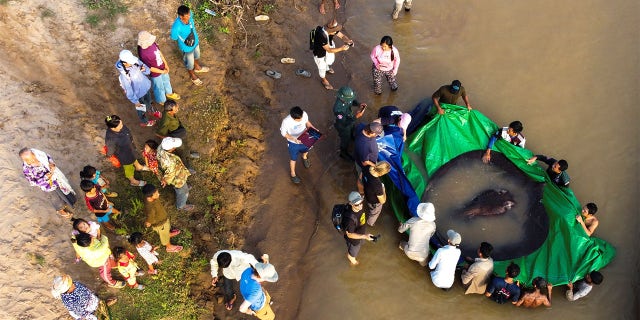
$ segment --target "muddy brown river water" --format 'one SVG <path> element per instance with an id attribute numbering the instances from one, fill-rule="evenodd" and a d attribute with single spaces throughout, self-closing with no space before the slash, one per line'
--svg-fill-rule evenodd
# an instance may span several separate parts
<path id="1" fill-rule="evenodd" d="M 514 120 L 523 121 L 528 150 L 567 159 L 570 165 L 571 187 L 580 201 L 598 203 L 600 226 L 594 235 L 612 243 L 618 250 L 615 260 L 602 271 L 606 280 L 586 298 L 571 304 L 564 299 L 565 286 L 554 287 L 551 309 L 526 310 L 507 305 L 499 305 L 479 295 L 465 295 L 458 281 L 449 293 L 432 286 L 427 270 L 404 256 L 397 246 L 402 237 L 396 230 L 398 223 L 387 208 L 371 232 L 384 235 L 378 243 L 366 243 L 359 254 L 360 266 L 350 267 L 346 259 L 344 242 L 329 222 L 329 207 L 341 201 L 355 186 L 350 167 L 343 162 L 334 162 L 314 167 L 323 174 L 314 181 L 314 188 L 321 186 L 323 191 L 317 200 L 319 225 L 300 267 L 306 275 L 296 319 L 421 319 L 437 317 L 452 319 L 493 319 L 497 318 L 536 319 L 638 319 L 638 180 L 638 98 L 640 63 L 640 1 L 416 1 L 410 14 L 401 13 L 399 20 L 392 23 L 389 16 L 393 1 L 347 0 L 337 19 L 345 23 L 345 30 L 356 43 L 355 49 L 338 57 L 337 62 L 351 75 L 345 79 L 374 110 L 386 104 L 394 104 L 407 111 L 443 84 L 459 78 L 470 97 L 472 106 L 503 126 Z M 399 74 L 400 90 L 392 95 L 385 86 L 383 95 L 374 98 L 371 89 L 369 50 L 386 34 L 392 36 L 402 58 Z M 311 159 L 322 159 L 333 152 L 333 141 L 329 139 Z M 318 122 L 330 122 L 330 116 L 324 115 Z M 334 86 L 345 85 L 336 79 Z"/>

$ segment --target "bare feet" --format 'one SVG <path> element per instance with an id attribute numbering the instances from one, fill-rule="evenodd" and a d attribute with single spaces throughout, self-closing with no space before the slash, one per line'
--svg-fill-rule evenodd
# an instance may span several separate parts
<path id="1" fill-rule="evenodd" d="M 324 4 L 324 0 L 322 1 L 321 2 L 319 6 L 319 12 L 324 15 L 325 13 L 326 15 L 326 12 Z"/>
<path id="2" fill-rule="evenodd" d="M 352 266 L 355 266 L 359 264 L 359 262 L 355 259 L 357 258 L 350 256 L 347 252 L 347 257 L 350 262 Z"/>
<path id="3" fill-rule="evenodd" d="M 334 0 L 334 6 L 336 10 L 340 9 L 340 5 L 338 0 Z"/>

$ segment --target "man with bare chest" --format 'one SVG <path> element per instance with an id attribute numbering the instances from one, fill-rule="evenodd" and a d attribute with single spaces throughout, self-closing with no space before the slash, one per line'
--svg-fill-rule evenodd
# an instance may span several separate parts
<path id="1" fill-rule="evenodd" d="M 535 308 L 543 305 L 547 307 L 551 307 L 552 284 L 548 282 L 541 277 L 536 277 L 533 281 L 534 291 L 525 293 L 515 305 L 519 307 Z M 547 289 L 547 295 L 541 293 L 540 288 L 546 287 Z"/>

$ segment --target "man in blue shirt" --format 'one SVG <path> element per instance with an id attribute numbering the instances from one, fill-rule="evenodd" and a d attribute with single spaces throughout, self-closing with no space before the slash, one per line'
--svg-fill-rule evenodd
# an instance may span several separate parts
<path id="1" fill-rule="evenodd" d="M 182 4 L 177 11 L 178 16 L 174 22 L 171 29 L 171 39 L 177 41 L 180 50 L 183 54 L 183 61 L 190 75 L 191 79 L 194 84 L 199 86 L 204 83 L 196 76 L 196 73 L 204 73 L 209 71 L 209 67 L 201 67 L 198 62 L 200 57 L 199 40 L 198 34 L 196 30 L 193 18 L 190 13 L 190 8 Z"/>
<path id="2" fill-rule="evenodd" d="M 267 291 L 262 288 L 261 283 L 265 281 L 270 282 L 276 282 L 278 279 L 278 275 L 273 265 L 268 263 L 268 257 L 263 256 L 264 263 L 256 263 L 254 267 L 249 267 L 242 273 L 240 281 L 240 291 L 245 301 L 239 306 L 239 311 L 247 314 L 255 316 L 259 319 L 264 320 L 271 320 L 275 319 L 275 315 L 270 306 L 271 298 Z"/>

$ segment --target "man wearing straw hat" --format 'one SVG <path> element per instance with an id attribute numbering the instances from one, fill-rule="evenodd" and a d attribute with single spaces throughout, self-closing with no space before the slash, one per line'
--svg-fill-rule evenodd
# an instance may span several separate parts
<path id="1" fill-rule="evenodd" d="M 85 285 L 73 280 L 69 275 L 63 274 L 63 275 L 54 277 L 53 285 L 51 291 L 54 298 L 61 300 L 64 306 L 69 312 L 74 319 L 97 320 L 96 312 L 103 318 L 109 318 L 107 307 L 117 303 L 117 298 L 110 298 L 105 301 L 101 300 L 89 289 Z"/>
<path id="2" fill-rule="evenodd" d="M 369 170 L 363 170 L 363 182 L 365 198 L 367 202 L 367 209 L 366 213 L 367 219 L 366 221 L 369 226 L 374 226 L 381 212 L 383 204 L 386 202 L 386 194 L 384 185 L 379 178 L 380 177 L 390 172 L 391 166 L 387 161 L 381 161 L 370 167 Z"/>
<path id="3" fill-rule="evenodd" d="M 345 34 L 341 32 L 342 27 L 335 18 L 322 27 L 318 26 L 315 30 L 313 42 L 313 48 L 314 60 L 317 65 L 322 84 L 328 90 L 332 90 L 333 88 L 326 78 L 326 73 L 332 74 L 336 72 L 331 67 L 331 66 L 335 60 L 335 53 L 339 52 L 346 51 L 354 44 L 353 40 L 349 39 Z M 334 41 L 335 36 L 343 40 L 344 45 L 338 48 L 336 48 Z"/>

